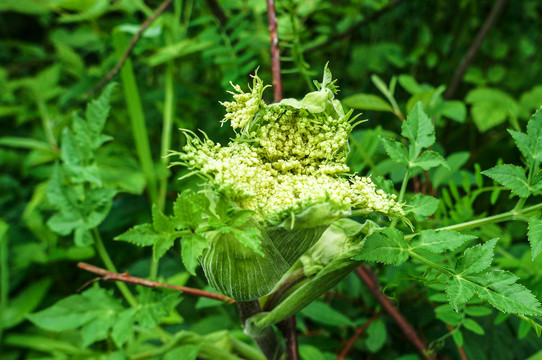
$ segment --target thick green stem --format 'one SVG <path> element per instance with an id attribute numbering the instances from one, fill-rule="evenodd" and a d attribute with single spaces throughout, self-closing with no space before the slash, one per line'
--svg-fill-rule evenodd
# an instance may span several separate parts
<path id="1" fill-rule="evenodd" d="M 271 326 L 264 328 L 260 333 L 252 335 L 251 336 L 255 342 L 262 351 L 268 360 L 279 360 L 284 353 L 284 349 L 278 338 L 277 334 Z M 252 300 L 254 301 L 242 302 L 237 302 L 236 304 L 238 308 L 243 328 L 247 319 L 261 312 L 260 304 L 258 300 Z"/>
<path id="2" fill-rule="evenodd" d="M 97 251 L 105 266 L 107 270 L 117 273 L 118 272 L 107 251 L 104 245 L 98 230 L 95 227 L 92 231 Z M 122 294 L 126 300 L 132 307 L 136 307 L 138 305 L 137 301 L 130 291 L 125 283 L 117 281 L 115 283 Z"/>

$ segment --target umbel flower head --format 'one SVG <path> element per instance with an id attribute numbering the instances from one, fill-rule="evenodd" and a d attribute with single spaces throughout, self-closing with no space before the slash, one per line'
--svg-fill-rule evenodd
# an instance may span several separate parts
<path id="1" fill-rule="evenodd" d="M 229 122 L 236 135 L 226 147 L 214 142 L 205 135 L 202 140 L 193 133 L 186 131 L 187 143 L 182 152 L 176 153 L 182 160 L 176 164 L 181 164 L 203 176 L 208 186 L 231 201 L 236 207 L 254 211 L 253 220 L 262 232 L 262 247 L 266 256 L 266 242 L 271 241 L 273 249 L 269 252 L 278 251 L 284 264 L 277 260 L 276 280 L 249 295 L 243 294 L 240 300 L 261 296 L 268 292 L 289 267 L 309 248 L 313 245 L 332 222 L 351 215 L 376 213 L 392 217 L 404 218 L 404 212 L 394 195 L 389 195 L 377 188 L 370 178 L 350 174 L 346 161 L 349 150 L 348 136 L 355 125 L 352 111 L 345 114 L 339 101 L 334 98 L 338 90 L 326 65 L 322 83 L 315 82 L 318 90 L 307 94 L 302 100 L 285 99 L 278 103 L 267 105 L 262 99 L 262 94 L 266 87 L 258 76 L 254 75 L 250 92 L 244 92 L 238 85 L 234 85 L 233 101 L 221 103 L 227 108 L 222 124 Z M 212 264 L 225 260 L 204 256 L 201 262 L 211 284 L 231 296 L 239 298 L 239 294 L 232 290 L 232 284 L 221 284 L 228 278 L 213 273 L 224 270 L 220 264 Z M 222 235 L 221 240 L 212 240 L 214 245 L 236 242 Z M 208 253 L 218 256 L 220 252 L 211 247 Z M 243 249 L 240 257 L 247 260 L 247 250 Z M 270 272 L 268 264 L 264 272 Z M 247 269 L 240 269 L 239 274 Z"/>

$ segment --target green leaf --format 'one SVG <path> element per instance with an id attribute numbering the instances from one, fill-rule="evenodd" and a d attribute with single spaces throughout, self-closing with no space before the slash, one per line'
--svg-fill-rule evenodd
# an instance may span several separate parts
<path id="1" fill-rule="evenodd" d="M 129 308 L 124 310 L 119 313 L 115 323 L 112 327 L 111 336 L 116 346 L 120 348 L 129 340 L 133 333 L 133 326 L 136 320 L 138 309 L 136 308 Z"/>
<path id="2" fill-rule="evenodd" d="M 112 83 L 106 86 L 98 99 L 90 101 L 86 109 L 86 118 L 90 132 L 89 136 L 91 140 L 91 145 L 93 150 L 102 145 L 104 138 L 100 136 L 110 111 L 109 101 L 112 91 L 116 84 Z"/>
<path id="3" fill-rule="evenodd" d="M 538 216 L 536 217 L 532 217 L 529 219 L 528 234 L 528 239 L 531 247 L 532 259 L 533 261 L 542 251 L 542 217 Z"/>
<path id="4" fill-rule="evenodd" d="M 433 151 L 424 151 L 420 156 L 411 163 L 411 168 L 419 167 L 425 170 L 428 170 L 435 167 L 442 166 L 449 169 L 449 166 L 444 158 L 439 154 Z"/>
<path id="5" fill-rule="evenodd" d="M 476 288 L 475 286 L 458 275 L 454 275 L 448 279 L 446 286 L 446 293 L 451 306 L 457 311 L 460 307 L 471 299 L 475 292 Z"/>
<path id="6" fill-rule="evenodd" d="M 474 320 L 469 318 L 465 318 L 462 324 L 464 326 L 463 327 L 479 335 L 484 335 L 485 333 L 484 329 Z"/>
<path id="7" fill-rule="evenodd" d="M 393 112 L 393 109 L 390 104 L 380 97 L 375 95 L 369 94 L 365 94 L 361 93 L 359 94 L 351 95 L 342 100 L 343 104 L 351 108 L 365 110 L 382 111 L 386 111 Z"/>
<path id="8" fill-rule="evenodd" d="M 488 241 L 484 244 L 480 244 L 467 249 L 464 253 L 463 256 L 458 259 L 457 266 L 457 273 L 461 275 L 475 274 L 487 269 L 491 264 L 493 257 L 494 249 L 498 239 L 493 239 Z"/>
<path id="9" fill-rule="evenodd" d="M 401 143 L 394 140 L 385 138 L 381 138 L 382 143 L 389 157 L 396 162 L 407 165 L 409 164 L 409 156 L 407 148 Z"/>
<path id="10" fill-rule="evenodd" d="M 467 306 L 465 312 L 466 310 L 467 315 L 475 317 L 482 317 L 490 315 L 493 311 L 491 309 L 485 306 Z"/>
<path id="11" fill-rule="evenodd" d="M 441 253 L 445 251 L 451 251 L 456 249 L 468 241 L 476 238 L 475 236 L 462 234 L 458 232 L 450 230 L 442 230 L 438 231 L 432 230 L 425 230 L 420 233 L 420 236 L 415 238 L 414 240 L 410 242 L 410 249 L 412 250 L 421 249 L 436 253 Z"/>
<path id="12" fill-rule="evenodd" d="M 35 310 L 40 304 L 50 289 L 52 282 L 51 278 L 42 278 L 44 279 L 35 280 L 29 285 L 21 291 L 14 297 L 10 298 L 8 307 L 4 309 L 0 314 L 0 328 L 8 329 L 13 327 L 25 320 L 27 314 Z"/>
<path id="13" fill-rule="evenodd" d="M 153 227 L 156 232 L 161 233 L 171 233 L 175 232 L 175 227 L 171 220 L 159 210 L 155 204 L 153 204 L 152 211 Z"/>
<path id="14" fill-rule="evenodd" d="M 462 347 L 464 343 L 464 340 L 462 332 L 457 328 L 453 331 L 452 337 L 454 341 L 454 342 L 458 347 Z"/>
<path id="15" fill-rule="evenodd" d="M 528 197 L 531 193 L 524 169 L 515 165 L 506 164 L 502 165 L 499 165 L 491 169 L 482 172 L 482 174 L 486 175 L 505 187 L 511 190 L 513 194 L 524 198 Z"/>
<path id="16" fill-rule="evenodd" d="M 432 197 L 423 195 L 418 193 L 410 200 L 406 209 L 406 213 L 412 213 L 416 218 L 416 220 L 420 221 L 429 216 L 433 215 L 437 209 L 440 202 L 440 200 Z"/>
<path id="17" fill-rule="evenodd" d="M 174 245 L 174 242 L 177 237 L 176 233 L 163 233 L 159 235 L 161 236 L 156 237 L 153 246 L 153 260 L 157 261 L 164 256 L 167 251 Z"/>
<path id="18" fill-rule="evenodd" d="M 173 206 L 174 214 L 173 220 L 175 224 L 176 228 L 181 228 L 188 227 L 195 230 L 199 225 L 203 214 L 209 206 L 209 201 L 205 195 L 201 193 L 197 193 L 191 190 L 184 190 L 178 197 Z"/>
<path id="19" fill-rule="evenodd" d="M 453 326 L 457 326 L 460 323 L 461 319 L 461 314 L 455 311 L 454 310 L 451 306 L 447 304 L 443 304 L 434 309 L 436 318 L 442 321 L 447 324 L 449 324 Z"/>
<path id="20" fill-rule="evenodd" d="M 251 249 L 258 254 L 264 255 L 261 249 L 261 240 L 262 236 L 261 232 L 258 228 L 254 227 L 249 227 L 242 230 L 234 229 L 232 228 L 233 233 L 235 234 L 237 239 L 244 245 Z"/>
<path id="21" fill-rule="evenodd" d="M 370 352 L 375 353 L 379 351 L 386 342 L 387 334 L 385 323 L 382 319 L 377 319 L 371 323 L 367 329 L 367 336 L 366 343 L 367 347 Z"/>
<path id="22" fill-rule="evenodd" d="M 149 329 L 153 329 L 157 327 L 163 317 L 167 315 L 170 311 L 178 305 L 182 298 L 177 291 L 169 290 L 157 291 L 153 289 L 140 287 L 138 290 L 140 293 L 138 297 L 139 303 L 137 321 L 143 327 Z"/>
<path id="23" fill-rule="evenodd" d="M 403 234 L 398 230 L 390 228 L 386 228 L 381 231 L 373 233 L 366 238 L 364 246 L 359 254 L 353 257 L 356 260 L 362 260 L 378 262 L 389 264 L 400 265 L 408 259 L 408 245 L 404 239 Z"/>
<path id="24" fill-rule="evenodd" d="M 500 311 L 517 314 L 530 315 L 542 315 L 542 306 L 535 296 L 526 288 L 522 285 L 515 283 L 518 277 L 506 271 L 493 271 L 474 277 L 469 277 L 468 280 L 476 284 L 476 292 L 481 299 L 487 301 Z"/>
<path id="25" fill-rule="evenodd" d="M 135 245 L 140 246 L 151 246 L 162 236 L 156 232 L 151 224 L 142 224 L 135 226 L 124 233 L 114 238 L 114 240 L 128 242 Z"/>
<path id="26" fill-rule="evenodd" d="M 181 241 L 181 254 L 183 263 L 188 272 L 195 276 L 195 270 L 198 264 L 197 260 L 202 254 L 204 249 L 206 249 L 209 245 L 207 239 L 202 236 L 198 234 L 184 235 Z"/>
<path id="27" fill-rule="evenodd" d="M 435 143 L 435 132 L 434 127 L 431 121 L 424 111 L 421 103 L 419 101 L 402 125 L 402 135 L 410 140 L 410 144 L 414 149 L 414 159 L 418 156 L 422 149 L 429 147 Z"/>
<path id="28" fill-rule="evenodd" d="M 302 315 L 314 321 L 325 325 L 340 326 L 346 325 L 350 326 L 354 326 L 354 323 L 347 317 L 341 313 L 337 311 L 328 305 L 320 301 L 315 301 L 300 311 Z"/>
<path id="29" fill-rule="evenodd" d="M 199 351 L 203 344 L 196 344 L 194 345 L 183 345 L 176 348 L 167 352 L 164 356 L 164 360 L 196 360 Z"/>
<path id="30" fill-rule="evenodd" d="M 56 331 L 62 331 L 74 329 L 81 327 L 81 334 L 84 348 L 96 341 L 103 340 L 107 337 L 109 329 L 115 324 L 117 312 L 122 309 L 121 305 L 108 293 L 103 289 L 95 287 L 84 292 L 78 295 L 73 295 L 67 298 L 61 300 L 52 306 L 37 313 L 28 315 L 28 318 L 36 325 L 47 330 Z"/>
<path id="31" fill-rule="evenodd" d="M 517 118 L 518 110 L 517 104 L 511 96 L 500 90 L 487 88 L 479 88 L 473 90 L 468 93 L 465 101 L 471 105 L 471 112 L 474 122 L 479 130 L 479 131 L 483 132 L 502 123 L 509 117 Z"/>

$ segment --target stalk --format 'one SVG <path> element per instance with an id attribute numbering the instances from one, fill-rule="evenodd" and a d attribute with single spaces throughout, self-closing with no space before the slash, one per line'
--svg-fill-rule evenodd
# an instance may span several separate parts
<path id="1" fill-rule="evenodd" d="M 117 273 L 118 272 L 107 251 L 104 245 L 100 235 L 96 228 L 93 228 L 92 231 L 97 251 L 107 270 Z M 130 291 L 125 283 L 118 281 L 114 282 L 128 303 L 133 307 L 138 306 L 138 302 Z"/>

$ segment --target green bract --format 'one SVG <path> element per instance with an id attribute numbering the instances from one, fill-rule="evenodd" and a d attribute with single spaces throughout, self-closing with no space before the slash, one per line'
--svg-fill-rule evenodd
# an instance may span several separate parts
<path id="1" fill-rule="evenodd" d="M 353 127 L 352 112 L 345 114 L 339 101 L 334 98 L 337 88 L 331 78 L 331 73 L 326 67 L 322 83 L 316 83 L 318 91 L 309 93 L 301 100 L 285 99 L 276 104 L 266 105 L 261 96 L 265 88 L 261 79 L 255 74 L 251 92 L 245 93 L 235 85 L 234 101 L 223 103 L 227 111 L 223 123 L 229 120 L 233 130 L 237 129 L 236 137 L 225 147 L 206 138 L 202 139 L 187 131 L 187 144 L 178 155 L 182 161 L 177 163 L 185 166 L 202 176 L 211 189 L 229 201 L 233 207 L 253 211 L 252 220 L 260 231 L 262 255 L 244 247 L 234 234 L 214 234 L 209 238 L 210 246 L 200 259 L 210 284 L 238 300 L 249 300 L 267 294 L 286 271 L 314 244 L 333 221 L 350 216 L 355 208 L 357 214 L 377 213 L 391 217 L 404 217 L 404 212 L 394 196 L 378 190 L 370 178 L 350 174 L 346 161 L 349 150 L 348 137 Z"/>

